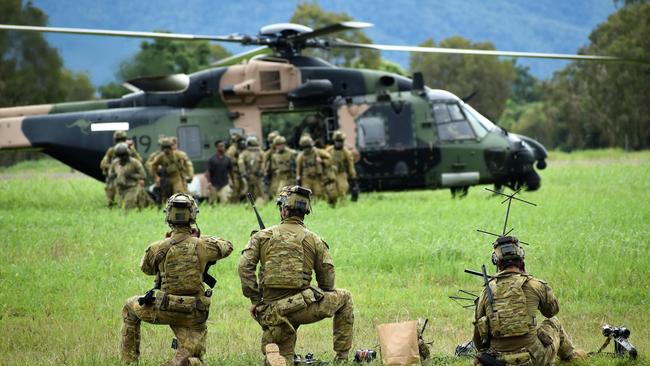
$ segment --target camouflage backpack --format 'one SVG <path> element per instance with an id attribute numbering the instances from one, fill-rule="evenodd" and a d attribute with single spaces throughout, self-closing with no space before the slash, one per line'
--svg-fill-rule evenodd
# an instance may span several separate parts
<path id="1" fill-rule="evenodd" d="M 197 249 L 198 239 L 193 237 L 187 239 L 172 245 L 167 252 L 164 262 L 164 272 L 161 272 L 162 284 L 162 291 L 169 294 L 178 295 L 194 295 L 202 290 L 202 272 L 200 265 Z"/>
<path id="2" fill-rule="evenodd" d="M 494 298 L 493 306 L 494 308 L 494 314 L 489 316 L 490 333 L 492 337 L 501 338 L 526 335 L 533 331 L 536 327 L 534 314 L 529 314 L 525 295 L 523 291 L 522 287 L 529 277 L 522 275 L 511 275 L 513 276 L 499 277 L 490 283 Z"/>
<path id="3" fill-rule="evenodd" d="M 304 254 L 303 241 L 306 235 L 305 230 L 298 233 L 283 231 L 276 227 L 272 231 L 272 235 L 268 243 L 265 251 L 264 276 L 263 282 L 265 287 L 272 288 L 301 289 L 310 283 L 303 278 Z"/>

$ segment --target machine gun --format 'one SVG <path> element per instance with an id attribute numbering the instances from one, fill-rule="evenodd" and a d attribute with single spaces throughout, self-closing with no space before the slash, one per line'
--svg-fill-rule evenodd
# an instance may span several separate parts
<path id="1" fill-rule="evenodd" d="M 637 350 L 629 341 L 629 337 L 631 333 L 629 329 L 623 326 L 615 327 L 605 324 L 602 328 L 602 333 L 606 338 L 604 343 L 596 353 L 599 353 L 608 346 L 612 339 L 614 339 L 614 355 L 621 357 L 625 357 L 627 353 L 631 359 L 637 359 Z"/>

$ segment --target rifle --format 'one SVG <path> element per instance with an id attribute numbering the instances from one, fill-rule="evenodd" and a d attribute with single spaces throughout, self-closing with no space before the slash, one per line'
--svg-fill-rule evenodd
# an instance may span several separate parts
<path id="1" fill-rule="evenodd" d="M 625 357 L 626 352 L 632 360 L 637 358 L 637 351 L 635 347 L 630 343 L 628 339 L 631 333 L 629 329 L 623 326 L 617 327 L 613 327 L 607 324 L 602 327 L 602 333 L 606 338 L 605 342 L 596 353 L 600 353 L 609 343 L 613 338 L 615 343 L 614 342 L 615 355 L 621 357 Z"/>
<path id="2" fill-rule="evenodd" d="M 294 358 L 293 365 L 326 365 L 330 363 L 325 361 L 315 359 L 313 354 L 311 353 L 307 353 L 304 358 L 299 354 L 294 354 Z"/>
<path id="3" fill-rule="evenodd" d="M 493 295 L 491 289 L 489 285 L 489 281 L 486 270 L 486 267 L 483 263 L 482 268 L 482 276 L 484 280 L 484 285 L 486 289 L 486 293 L 491 312 L 491 317 L 494 317 L 493 300 L 494 302 Z"/>
<path id="4" fill-rule="evenodd" d="M 155 279 L 153 288 L 149 290 L 142 296 L 138 298 L 138 302 L 140 306 L 143 306 L 153 304 L 155 300 L 155 290 L 159 290 L 161 286 L 161 278 L 159 273 L 157 273 Z"/>
<path id="5" fill-rule="evenodd" d="M 265 229 L 265 226 L 255 204 L 255 199 L 252 193 L 248 191 L 247 196 L 247 197 L 252 206 L 256 216 L 259 226 L 260 230 L 261 230 Z"/>
<path id="6" fill-rule="evenodd" d="M 171 191 L 171 186 L 169 181 L 167 172 L 166 167 L 161 165 L 158 170 L 158 175 L 160 179 L 161 201 L 158 203 L 165 203 L 164 201 L 168 199 L 171 195 L 172 189 Z"/>

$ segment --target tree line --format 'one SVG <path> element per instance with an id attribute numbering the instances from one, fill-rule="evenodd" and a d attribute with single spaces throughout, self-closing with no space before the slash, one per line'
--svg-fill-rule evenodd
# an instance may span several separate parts
<path id="1" fill-rule="evenodd" d="M 380 53 L 372 50 L 337 49 L 333 50 L 306 50 L 307 54 L 324 58 L 338 66 L 377 69 L 404 75 L 421 70 L 428 86 L 449 91 L 461 97 L 473 95 L 469 103 L 504 129 L 534 137 L 550 148 L 567 150 L 610 147 L 620 147 L 628 149 L 645 149 L 650 147 L 650 69 L 649 65 L 588 62 L 572 62 L 546 80 L 539 80 L 514 60 L 494 57 L 411 53 L 409 71 L 394 63 L 382 59 Z M 96 92 L 87 75 L 66 70 L 56 49 L 50 47 L 40 33 L 0 32 L 0 106 L 9 106 L 90 99 L 95 97 Z M 230 55 L 223 47 L 205 42 L 187 42 L 167 40 L 141 42 L 139 52 L 122 62 L 116 71 L 116 81 L 96 88 L 100 98 L 115 98 L 129 92 L 121 86 L 121 82 L 138 76 L 193 72 L 210 67 L 213 63 Z M 614 0 L 618 10 L 591 32 L 588 44 L 577 53 L 609 55 L 650 60 L 650 3 L 645 0 Z M 39 25 L 47 25 L 47 16 L 30 2 L 24 3 L 20 0 L 0 1 L 0 23 Z M 290 21 L 316 28 L 329 24 L 354 19 L 345 12 L 326 12 L 317 3 L 305 2 L 297 5 Z M 420 45 L 456 48 L 496 49 L 491 42 L 476 42 L 455 36 L 437 42 L 429 38 Z M 359 29 L 336 36 L 352 42 L 372 43 L 372 39 Z"/>

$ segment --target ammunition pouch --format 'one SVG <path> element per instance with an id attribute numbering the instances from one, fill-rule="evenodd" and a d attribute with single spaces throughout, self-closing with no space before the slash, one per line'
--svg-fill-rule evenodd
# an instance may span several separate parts
<path id="1" fill-rule="evenodd" d="M 499 353 L 498 359 L 504 361 L 507 366 L 532 366 L 532 361 L 529 352 L 524 349 L 516 352 L 509 352 L 507 353 L 503 352 Z"/>
<path id="2" fill-rule="evenodd" d="M 184 313 L 191 313 L 195 309 L 203 312 L 208 311 L 210 304 L 210 299 L 207 297 L 185 296 L 167 294 L 163 294 L 160 308 L 163 310 Z"/>
<path id="3" fill-rule="evenodd" d="M 540 328 L 537 331 L 537 337 L 543 345 L 545 347 L 547 347 L 553 343 L 553 341 L 551 337 Z"/>
<path id="4" fill-rule="evenodd" d="M 304 309 L 309 305 L 318 301 L 323 298 L 324 294 L 320 289 L 314 287 L 310 287 L 294 295 L 276 301 L 272 304 L 275 310 L 280 316 L 285 316 Z"/>

